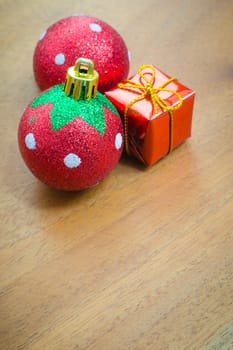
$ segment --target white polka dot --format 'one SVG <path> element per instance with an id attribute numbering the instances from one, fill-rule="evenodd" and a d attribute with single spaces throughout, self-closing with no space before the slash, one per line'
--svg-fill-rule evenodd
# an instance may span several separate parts
<path id="1" fill-rule="evenodd" d="M 118 151 L 120 148 L 121 148 L 123 140 L 121 133 L 118 133 L 115 138 L 115 146 Z"/>
<path id="2" fill-rule="evenodd" d="M 60 53 L 56 55 L 55 58 L 55 62 L 57 65 L 61 65 L 64 64 L 65 60 L 65 55 L 62 53 Z"/>
<path id="3" fill-rule="evenodd" d="M 91 30 L 95 32 L 101 32 L 102 31 L 102 27 L 98 24 L 94 23 L 92 23 L 89 25 Z"/>
<path id="4" fill-rule="evenodd" d="M 35 138 L 33 133 L 28 133 L 25 138 L 25 143 L 27 148 L 31 150 L 37 149 L 36 148 L 36 143 Z"/>
<path id="5" fill-rule="evenodd" d="M 39 40 L 41 41 L 45 36 L 47 31 L 45 31 L 40 35 Z"/>
<path id="6" fill-rule="evenodd" d="M 128 49 L 128 59 L 130 63 L 131 61 L 131 53 Z"/>
<path id="7" fill-rule="evenodd" d="M 64 159 L 64 164 L 69 168 L 73 168 L 77 167 L 81 164 L 81 160 L 77 155 L 73 153 L 69 153 Z"/>

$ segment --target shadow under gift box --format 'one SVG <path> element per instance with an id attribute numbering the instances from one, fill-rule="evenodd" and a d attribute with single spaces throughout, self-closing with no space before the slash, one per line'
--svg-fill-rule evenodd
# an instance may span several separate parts
<path id="1" fill-rule="evenodd" d="M 118 110 L 123 120 L 127 124 L 125 140 L 128 141 L 128 147 L 129 153 L 141 160 L 145 165 L 150 166 L 163 157 L 189 137 L 191 136 L 192 116 L 195 92 L 182 84 L 175 79 L 167 84 L 165 83 L 172 78 L 154 66 L 149 65 L 145 65 L 145 68 L 141 69 L 141 74 L 137 74 L 130 78 L 127 82 L 132 82 L 145 87 L 144 92 L 149 80 L 152 85 L 154 93 L 170 107 L 175 109 L 171 111 L 166 110 L 156 103 L 156 108 L 153 107 L 152 96 L 147 95 L 139 101 L 132 104 L 132 101 L 143 94 L 143 88 L 127 87 L 118 87 L 124 85 L 124 82 L 111 90 L 105 93 Z M 177 96 L 177 92 L 182 100 L 181 106 L 177 109 L 176 108 L 180 101 Z M 128 107 L 127 115 L 124 115 Z"/>

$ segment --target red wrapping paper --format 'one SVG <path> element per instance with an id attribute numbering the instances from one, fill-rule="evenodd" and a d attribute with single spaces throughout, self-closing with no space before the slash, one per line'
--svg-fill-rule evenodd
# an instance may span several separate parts
<path id="1" fill-rule="evenodd" d="M 142 161 L 145 165 L 150 166 L 159 160 L 184 141 L 191 136 L 192 115 L 195 92 L 178 81 L 176 80 L 167 83 L 163 91 L 157 91 L 158 97 L 163 99 L 169 107 L 176 108 L 179 100 L 176 94 L 177 92 L 182 100 L 182 105 L 177 109 L 170 112 L 156 104 L 156 112 L 150 96 L 145 96 L 142 100 L 138 101 L 131 105 L 133 100 L 142 94 L 142 90 L 135 88 L 124 88 L 116 87 L 105 93 L 110 100 L 116 107 L 124 120 L 124 113 L 130 105 L 126 116 L 128 124 L 127 130 L 128 148 L 130 153 Z M 157 88 L 172 78 L 154 66 L 152 66 L 155 71 L 155 75 L 152 87 Z M 128 80 L 146 86 L 146 83 L 138 73 Z M 152 75 L 150 66 L 142 70 L 143 75 L 149 80 Z M 167 89 L 175 92 L 165 91 Z"/>

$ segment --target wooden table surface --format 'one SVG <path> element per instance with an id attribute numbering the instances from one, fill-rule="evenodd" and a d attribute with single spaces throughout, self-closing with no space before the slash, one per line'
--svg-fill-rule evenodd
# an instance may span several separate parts
<path id="1" fill-rule="evenodd" d="M 1 109 L 0 132 L 1 155 L 0 160 L 1 197 L 0 206 L 1 223 L 0 260 L 0 349 L 50 350 L 126 350 L 189 349 L 233 350 L 233 134 L 232 111 L 233 2 L 229 0 L 155 0 L 135 1 L 117 0 L 58 1 L 0 0 L 1 53 Z M 52 190 L 37 181 L 26 168 L 18 151 L 17 132 L 19 120 L 25 106 L 38 92 L 32 73 L 32 55 L 39 36 L 51 23 L 74 13 L 83 13 L 95 16 L 111 24 L 123 36 L 131 53 L 131 75 L 144 63 L 153 63 L 196 91 L 192 138 L 151 168 L 145 169 L 132 160 L 124 157 L 108 177 L 99 185 L 83 192 L 67 193 Z"/>

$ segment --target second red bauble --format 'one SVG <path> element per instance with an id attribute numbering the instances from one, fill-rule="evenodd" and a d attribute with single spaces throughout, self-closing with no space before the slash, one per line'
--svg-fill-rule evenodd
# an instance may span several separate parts
<path id="1" fill-rule="evenodd" d="M 56 84 L 62 83 L 65 79 L 67 68 L 73 65 L 78 57 L 85 57 L 93 60 L 97 71 L 99 72 L 99 91 L 104 92 L 110 89 L 122 80 L 126 79 L 129 71 L 129 57 L 128 50 L 124 41 L 118 32 L 108 24 L 96 18 L 90 16 L 76 15 L 59 20 L 49 27 L 41 36 L 37 44 L 34 52 L 33 65 L 35 78 L 39 86 L 42 90 L 46 89 Z"/>

